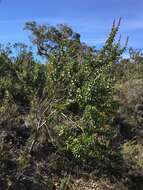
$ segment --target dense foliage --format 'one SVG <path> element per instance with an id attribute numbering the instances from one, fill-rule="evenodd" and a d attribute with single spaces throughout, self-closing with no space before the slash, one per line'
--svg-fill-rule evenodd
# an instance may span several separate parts
<path id="1" fill-rule="evenodd" d="M 54 132 L 56 131 L 59 144 L 61 147 L 71 151 L 76 157 L 85 159 L 89 156 L 104 160 L 108 158 L 107 154 L 112 151 L 111 144 L 111 140 L 113 140 L 116 135 L 116 128 L 113 126 L 113 122 L 116 108 L 116 104 L 113 99 L 113 88 L 114 80 L 109 74 L 112 67 L 116 62 L 118 62 L 121 55 L 125 48 L 121 48 L 119 42 L 115 43 L 115 39 L 119 25 L 113 24 L 112 30 L 103 48 L 99 51 L 95 52 L 93 48 L 86 45 L 80 42 L 80 35 L 72 31 L 72 29 L 64 25 L 60 25 L 56 27 L 37 26 L 33 21 L 32 23 L 27 23 L 26 28 L 31 30 L 33 35 L 33 41 L 37 46 L 39 53 L 47 57 L 48 59 L 48 67 L 50 67 L 50 71 L 48 73 L 48 78 L 47 91 L 49 88 L 51 92 L 47 92 L 47 101 L 51 100 L 49 105 L 54 109 L 50 111 L 49 115 L 54 112 L 54 118 L 50 119 L 52 123 L 47 125 L 53 125 Z M 46 115 L 45 117 L 46 121 L 48 118 Z"/>
<path id="2" fill-rule="evenodd" d="M 142 85 L 142 54 L 141 54 L 130 49 L 130 59 L 126 60 L 121 57 L 126 48 L 127 43 L 122 47 L 119 40 L 116 38 L 119 29 L 120 21 L 116 24 L 114 22 L 110 33 L 103 47 L 99 50 L 82 43 L 79 34 L 74 32 L 71 28 L 66 25 L 51 26 L 43 25 L 39 25 L 35 22 L 31 22 L 27 23 L 25 29 L 31 30 L 33 43 L 37 48 L 38 54 L 47 59 L 47 64 L 42 64 L 35 60 L 31 49 L 22 44 L 9 45 L 6 47 L 1 46 L 0 53 L 0 155 L 0 189 L 23 190 L 58 189 L 73 189 L 69 186 L 72 175 L 78 177 L 83 173 L 88 173 L 92 172 L 95 176 L 106 177 L 118 180 L 124 175 L 126 177 L 120 180 L 121 185 L 120 189 L 127 187 L 137 189 L 137 181 L 133 182 L 135 180 L 142 180 L 143 163 L 132 156 L 137 152 L 140 160 L 142 157 L 140 140 L 140 135 L 142 119 L 142 93 L 141 89 Z M 137 88 L 137 83 L 139 91 L 134 97 L 130 95 L 132 89 Z M 143 186 L 142 182 L 139 181 L 140 190 Z M 130 85 L 126 84 L 125 81 L 129 81 Z M 136 172 L 136 178 L 133 176 Z M 127 91 L 126 85 L 129 87 Z"/>

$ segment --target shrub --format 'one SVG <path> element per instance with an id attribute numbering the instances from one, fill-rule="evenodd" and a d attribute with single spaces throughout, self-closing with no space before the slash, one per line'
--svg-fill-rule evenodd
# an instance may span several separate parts
<path id="1" fill-rule="evenodd" d="M 120 21 L 116 26 L 114 23 L 110 34 L 105 44 L 101 50 L 95 52 L 93 48 L 81 43 L 79 34 L 75 33 L 72 29 L 65 25 L 59 25 L 56 27 L 41 25 L 37 26 L 35 22 L 27 23 L 26 28 L 33 32 L 33 41 L 37 46 L 38 51 L 40 55 L 46 56 L 49 65 L 48 70 L 47 89 L 51 89 L 47 93 L 46 101 L 43 103 L 48 105 L 50 101 L 50 105 L 44 112 L 47 129 L 52 128 L 52 130 L 56 131 L 56 140 L 62 148 L 73 153 L 75 157 L 84 160 L 90 157 L 94 157 L 98 160 L 103 161 L 108 160 L 108 154 L 110 155 L 112 151 L 112 142 L 114 138 L 116 138 L 118 131 L 114 125 L 114 119 L 117 106 L 116 102 L 113 99 L 113 90 L 114 80 L 110 74 L 112 66 L 119 61 L 121 55 L 125 49 L 120 47 L 120 42 L 115 43 L 115 38 L 119 28 Z"/>

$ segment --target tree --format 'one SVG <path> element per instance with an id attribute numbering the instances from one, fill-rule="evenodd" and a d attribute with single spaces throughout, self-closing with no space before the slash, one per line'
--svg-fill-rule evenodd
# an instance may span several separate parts
<path id="1" fill-rule="evenodd" d="M 47 56 L 49 70 L 48 77 L 47 89 L 50 89 L 46 97 L 48 101 L 52 99 L 51 104 L 52 109 L 51 112 L 55 111 L 56 114 L 50 118 L 47 115 L 47 123 L 56 131 L 58 140 L 65 149 L 70 151 L 77 157 L 83 160 L 89 157 L 93 157 L 101 161 L 107 160 L 112 151 L 112 143 L 113 139 L 117 134 L 117 129 L 113 126 L 116 109 L 116 104 L 113 99 L 113 88 L 114 80 L 111 75 L 111 69 L 114 64 L 118 62 L 127 45 L 121 48 L 120 41 L 114 42 L 120 25 L 120 19 L 118 24 L 113 23 L 113 25 L 110 34 L 102 49 L 96 52 L 93 48 L 81 43 L 80 35 L 76 33 L 69 27 L 65 25 L 58 25 L 57 27 L 42 25 L 37 25 L 36 22 L 31 22 L 26 24 L 26 28 L 32 32 L 33 43 L 37 45 L 38 53 L 43 56 Z M 46 112 L 45 117 L 46 119 Z"/>

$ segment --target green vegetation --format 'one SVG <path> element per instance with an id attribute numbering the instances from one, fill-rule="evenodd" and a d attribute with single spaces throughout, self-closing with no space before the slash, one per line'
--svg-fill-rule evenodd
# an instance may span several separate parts
<path id="1" fill-rule="evenodd" d="M 7 47 L 1 46 L 0 51 L 0 162 L 0 190 L 52 190 L 57 189 L 62 190 L 101 189 L 137 190 L 143 188 L 143 139 L 142 125 L 143 115 L 143 74 L 143 55 L 138 51 L 130 50 L 130 59 L 123 59 L 122 55 L 126 49 L 127 41 L 123 47 L 117 37 L 120 23 L 120 19 L 117 25 L 114 21 L 110 34 L 100 51 L 81 42 L 79 34 L 74 32 L 71 28 L 65 25 L 51 26 L 39 25 L 35 22 L 26 23 L 25 29 L 30 30 L 33 44 L 36 45 L 39 55 L 47 59 L 47 64 L 42 64 L 35 60 L 32 50 L 25 45 L 21 44 L 8 45 Z"/>

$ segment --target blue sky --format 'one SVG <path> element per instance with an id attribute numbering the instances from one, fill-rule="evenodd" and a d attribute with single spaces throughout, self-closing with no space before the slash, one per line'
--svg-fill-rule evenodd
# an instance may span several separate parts
<path id="1" fill-rule="evenodd" d="M 22 42 L 29 43 L 28 32 L 23 30 L 24 24 L 27 21 L 31 21 L 35 20 L 40 23 L 56 24 L 60 23 L 64 23 L 72 26 L 74 30 L 80 33 L 82 37 L 82 41 L 94 46 L 100 47 L 104 42 L 110 30 L 113 20 L 122 17 L 122 21 L 120 31 L 124 41 L 127 36 L 129 36 L 129 46 L 136 48 L 143 48 L 143 0 L 0 0 L 0 43 L 15 42 Z"/>

